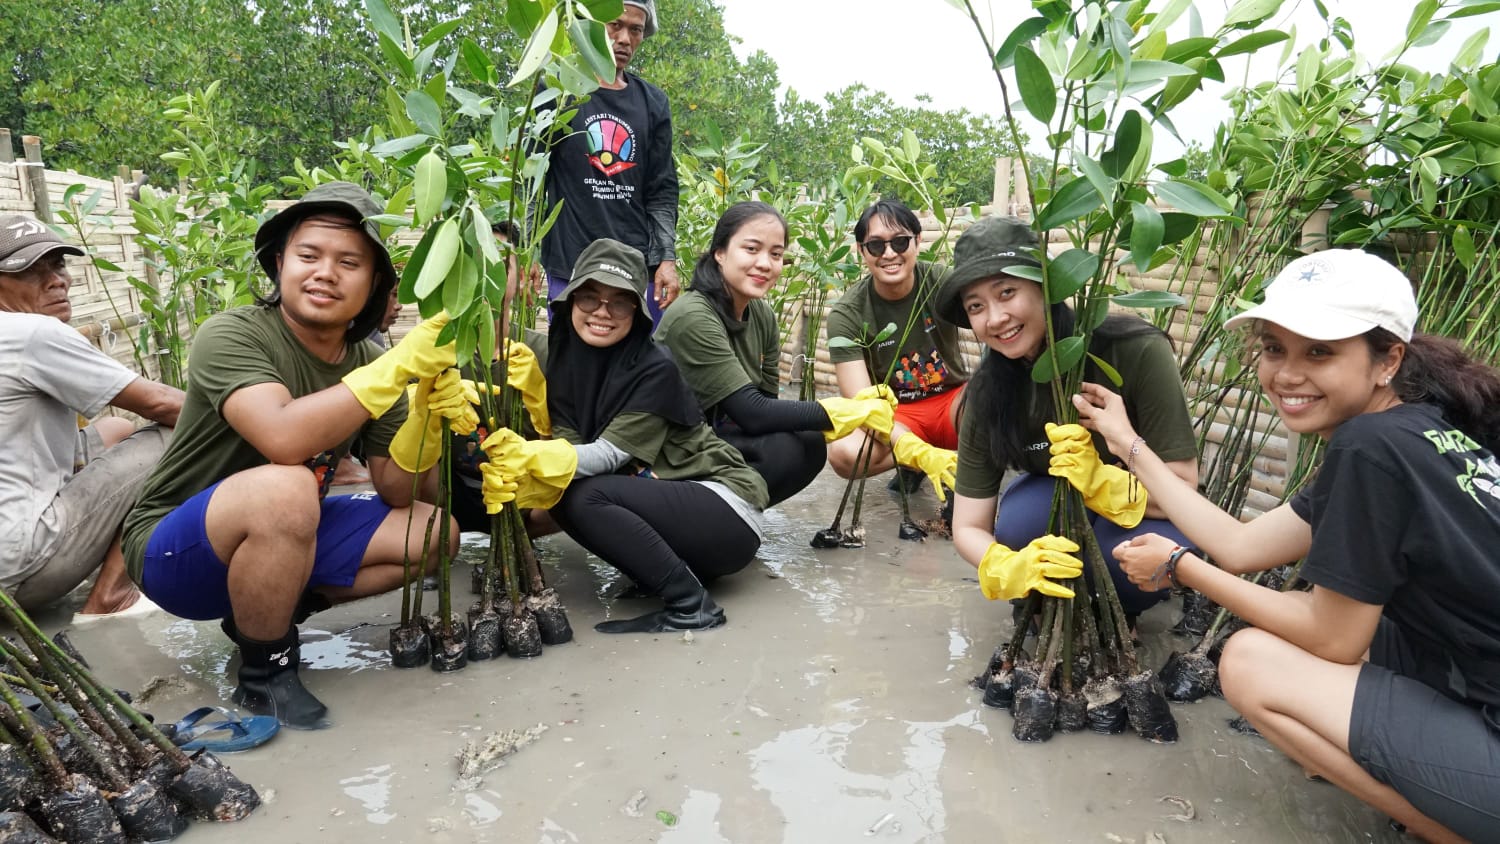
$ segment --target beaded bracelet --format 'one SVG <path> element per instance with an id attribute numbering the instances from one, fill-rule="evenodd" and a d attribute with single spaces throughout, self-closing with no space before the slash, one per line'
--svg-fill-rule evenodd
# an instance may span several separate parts
<path id="1" fill-rule="evenodd" d="M 1133 462 L 1138 455 L 1142 446 L 1146 443 L 1143 436 L 1137 436 L 1132 442 L 1128 450 L 1126 458 L 1126 467 L 1128 472 L 1134 474 Z"/>
<path id="2" fill-rule="evenodd" d="M 1139 481 L 1134 472 L 1133 463 L 1145 441 L 1143 437 L 1137 436 L 1133 441 L 1127 453 L 1125 462 L 1127 471 L 1129 475 L 1128 496 L 1128 501 L 1133 504 L 1138 498 Z"/>

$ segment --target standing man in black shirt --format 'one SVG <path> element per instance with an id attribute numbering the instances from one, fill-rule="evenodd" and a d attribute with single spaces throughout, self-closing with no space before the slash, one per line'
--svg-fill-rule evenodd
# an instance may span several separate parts
<path id="1" fill-rule="evenodd" d="M 552 146 L 546 184 L 547 204 L 563 203 L 561 214 L 543 241 L 542 257 L 549 281 L 549 298 L 554 298 L 567 286 L 572 268 L 584 247 L 599 238 L 612 238 L 638 249 L 646 256 L 650 284 L 647 299 L 653 324 L 660 320 L 661 310 L 677 298 L 680 290 L 675 253 L 678 183 L 672 152 L 671 112 L 667 96 L 658 88 L 625 71 L 643 40 L 657 32 L 655 0 L 625 0 L 622 14 L 606 27 L 616 65 L 616 76 L 602 84 L 580 107 L 570 123 L 571 132 Z"/>

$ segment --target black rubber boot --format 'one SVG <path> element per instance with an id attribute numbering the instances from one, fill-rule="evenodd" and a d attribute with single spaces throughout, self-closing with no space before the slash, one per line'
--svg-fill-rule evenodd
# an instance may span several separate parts
<path id="1" fill-rule="evenodd" d="M 718 607 L 700 581 L 686 565 L 679 565 L 655 591 L 665 601 L 665 607 L 661 610 L 632 619 L 601 622 L 594 627 L 597 632 L 609 634 L 626 633 L 655 633 L 709 629 L 725 624 L 727 619 L 723 610 Z"/>
<path id="2" fill-rule="evenodd" d="M 294 610 L 292 621 L 293 625 L 300 625 L 313 615 L 331 608 L 333 603 L 324 595 L 313 591 L 306 591 L 301 596 Z M 233 641 L 238 641 L 238 632 L 232 615 L 228 615 L 221 619 L 220 627 L 225 636 Z"/>
<path id="3" fill-rule="evenodd" d="M 275 716 L 283 726 L 295 729 L 321 729 L 329 726 L 326 707 L 302 686 L 298 674 L 299 646 L 297 628 L 293 625 L 284 636 L 273 642 L 264 642 L 241 637 L 237 638 L 242 660 L 238 675 L 239 684 L 232 696 L 234 702 L 255 714 Z"/>
<path id="4" fill-rule="evenodd" d="M 904 486 L 906 494 L 911 495 L 919 491 L 926 478 L 925 474 L 920 471 L 903 466 L 898 465 L 892 477 L 888 482 L 887 489 L 893 492 L 899 492 Z"/>

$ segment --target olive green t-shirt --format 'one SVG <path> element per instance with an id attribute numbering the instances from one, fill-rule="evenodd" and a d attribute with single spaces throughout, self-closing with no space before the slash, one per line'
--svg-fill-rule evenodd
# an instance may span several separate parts
<path id="1" fill-rule="evenodd" d="M 1133 427 L 1159 457 L 1166 462 L 1197 457 L 1197 445 L 1175 358 L 1166 336 L 1154 332 L 1113 340 L 1095 336 L 1090 350 L 1117 370 L 1123 381 L 1120 391 Z M 1030 408 L 1025 465 L 1010 467 L 996 465 L 989 448 L 990 422 L 975 412 L 964 413 L 960 426 L 955 492 L 970 498 L 991 498 L 998 493 L 1004 472 L 1010 468 L 1045 476 L 1050 460 L 1050 443 L 1045 434 L 1045 423 L 1054 420 L 1049 386 L 1026 380 L 1024 399 Z M 1093 435 L 1094 445 L 1105 463 L 1116 462 L 1099 433 Z M 1085 377 L 1090 381 L 1115 389 L 1091 363 Z M 983 389 L 977 382 L 970 389 Z M 971 399 L 970 409 L 977 406 Z"/>
<path id="2" fill-rule="evenodd" d="M 732 326 L 726 324 L 706 295 L 689 290 L 665 311 L 655 334 L 655 340 L 669 349 L 681 373 L 696 395 L 702 408 L 710 409 L 747 384 L 773 396 L 779 392 L 779 332 L 774 312 L 762 299 L 751 300 L 746 310 L 745 319 Z"/>
<path id="3" fill-rule="evenodd" d="M 247 305 L 218 314 L 205 321 L 195 335 L 189 359 L 189 382 L 172 440 L 125 521 L 123 547 L 131 578 L 139 585 L 145 549 L 151 533 L 160 519 L 197 493 L 235 473 L 270 462 L 226 422 L 221 413 L 225 401 L 235 391 L 261 383 L 283 383 L 295 399 L 339 384 L 344 375 L 378 357 L 384 350 L 367 340 L 354 344 L 341 362 L 332 365 L 314 356 L 298 341 L 284 322 L 279 309 Z M 328 491 L 335 469 L 354 442 L 360 440 L 366 457 L 386 457 L 392 437 L 408 415 L 404 394 L 385 415 L 369 422 L 332 449 L 311 457 L 305 464 L 319 478 L 320 496 Z"/>
<path id="4" fill-rule="evenodd" d="M 879 296 L 871 277 L 867 275 L 848 288 L 829 311 L 825 332 L 829 339 L 843 337 L 865 344 L 889 324 L 895 323 L 895 333 L 875 346 L 874 353 L 875 372 L 871 373 L 871 383 L 879 383 L 888 371 L 892 373 L 887 382 L 901 403 L 918 401 L 953 389 L 968 380 L 969 372 L 961 351 L 958 328 L 938 317 L 935 302 L 935 292 L 948 272 L 946 267 L 920 262 L 916 269 L 913 290 L 899 301 L 889 301 Z M 864 360 L 863 349 L 857 346 L 830 346 L 829 355 L 834 364 Z M 915 311 L 917 321 L 907 334 L 905 343 L 899 342 Z"/>
<path id="5" fill-rule="evenodd" d="M 758 510 L 768 506 L 768 493 L 762 477 L 745 462 L 740 452 L 718 437 L 705 422 L 690 427 L 673 424 L 659 415 L 642 412 L 624 412 L 611 421 L 599 436 L 636 459 L 635 471 L 649 470 L 652 476 L 665 480 L 717 481 Z M 556 425 L 553 434 L 576 445 L 585 444 L 577 431 Z"/>

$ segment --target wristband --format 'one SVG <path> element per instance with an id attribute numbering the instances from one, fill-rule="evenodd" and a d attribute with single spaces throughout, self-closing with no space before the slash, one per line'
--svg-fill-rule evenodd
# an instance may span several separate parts
<path id="1" fill-rule="evenodd" d="M 1190 552 L 1191 549 L 1183 546 L 1176 546 L 1169 555 L 1163 566 L 1168 577 L 1169 581 L 1174 588 L 1183 588 L 1177 577 L 1176 570 L 1179 562 L 1183 555 Z"/>

